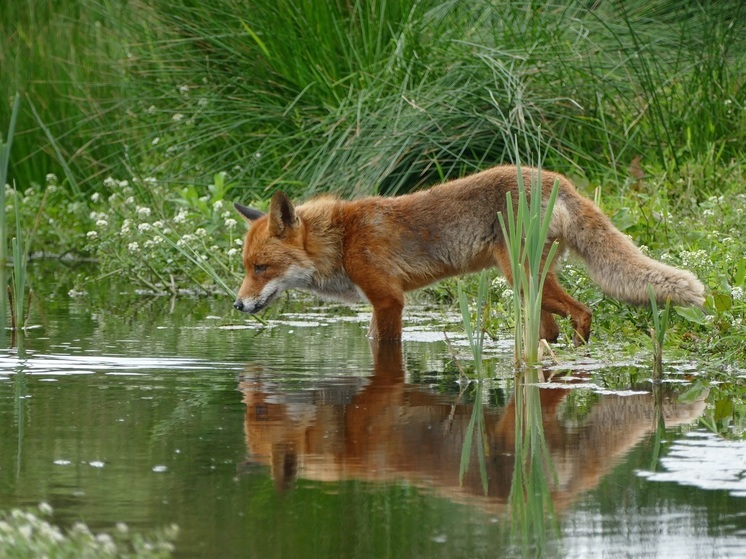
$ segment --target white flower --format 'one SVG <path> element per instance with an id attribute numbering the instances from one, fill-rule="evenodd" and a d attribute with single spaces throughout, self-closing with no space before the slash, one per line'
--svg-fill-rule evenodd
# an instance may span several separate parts
<path id="1" fill-rule="evenodd" d="M 132 196 L 130 196 L 124 200 L 125 204 L 133 204 L 134 202 L 134 197 Z"/>
<path id="2" fill-rule="evenodd" d="M 239 249 L 237 248 L 232 248 L 228 250 L 227 254 L 230 258 L 234 257 L 239 253 Z"/>
<path id="3" fill-rule="evenodd" d="M 103 185 L 108 188 L 113 188 L 117 186 L 117 181 L 110 176 L 103 181 Z"/>
<path id="4" fill-rule="evenodd" d="M 183 121 L 184 116 L 182 113 L 177 113 L 172 116 L 172 120 L 175 122 L 180 122 L 182 119 Z"/>
<path id="5" fill-rule="evenodd" d="M 738 286 L 732 288 L 731 293 L 732 297 L 734 301 L 740 301 L 744 299 L 744 291 L 742 287 Z"/>
<path id="6" fill-rule="evenodd" d="M 129 185 L 129 181 L 125 180 L 122 180 L 118 182 L 118 186 L 121 188 L 127 188 Z"/>
<path id="7" fill-rule="evenodd" d="M 53 509 L 49 503 L 45 502 L 41 502 L 38 506 L 40 512 L 44 515 L 50 515 L 53 513 Z"/>
<path id="8" fill-rule="evenodd" d="M 156 113 L 157 109 L 155 106 L 156 105 L 152 105 L 145 111 L 149 114 L 151 114 L 151 115 Z"/>
<path id="9" fill-rule="evenodd" d="M 159 220 L 157 220 L 152 224 L 154 228 L 158 229 L 162 229 L 164 226 L 163 222 Z"/>
<path id="10" fill-rule="evenodd" d="M 146 232 L 151 230 L 152 226 L 148 223 L 147 222 L 143 223 L 138 224 L 138 231 L 142 233 L 142 232 Z"/>
<path id="11" fill-rule="evenodd" d="M 146 184 L 155 184 L 157 181 L 157 179 L 153 177 L 145 177 L 142 181 Z"/>
<path id="12" fill-rule="evenodd" d="M 226 227 L 230 230 L 236 227 L 238 221 L 232 218 L 229 218 L 224 221 Z"/>
<path id="13" fill-rule="evenodd" d="M 206 107 L 208 104 L 208 99 L 204 97 L 201 97 L 198 101 L 197 103 L 199 107 Z"/>
<path id="14" fill-rule="evenodd" d="M 128 244 L 128 250 L 131 252 L 138 252 L 140 248 L 138 243 L 136 242 L 132 242 Z"/>
<path id="15" fill-rule="evenodd" d="M 91 195 L 91 201 L 94 203 L 98 203 L 100 199 L 100 194 L 97 192 L 96 192 Z"/>
<path id="16" fill-rule="evenodd" d="M 151 211 L 150 208 L 146 207 L 138 207 L 137 206 L 136 211 L 139 217 L 147 217 L 151 215 Z"/>
<path id="17" fill-rule="evenodd" d="M 223 200 L 218 200 L 213 204 L 213 208 L 215 212 L 220 212 L 222 209 L 224 204 Z"/>
<path id="18" fill-rule="evenodd" d="M 206 237 L 207 235 L 207 233 L 205 229 L 203 228 L 199 228 L 195 231 L 195 235 L 198 237 Z"/>
<path id="19" fill-rule="evenodd" d="M 53 173 L 48 173 L 46 176 L 46 181 L 48 185 L 52 185 L 57 183 L 57 176 Z"/>
<path id="20" fill-rule="evenodd" d="M 96 239 L 98 235 L 96 231 L 94 230 L 86 232 L 86 236 L 87 238 L 93 240 L 91 239 Z"/>
<path id="21" fill-rule="evenodd" d="M 178 91 L 183 95 L 187 95 L 189 91 L 189 86 L 185 84 L 180 86 L 179 85 Z"/>
<path id="22" fill-rule="evenodd" d="M 104 219 L 100 219 L 95 222 L 96 227 L 102 228 L 108 226 L 108 221 Z"/>
<path id="23" fill-rule="evenodd" d="M 156 137 L 152 140 L 151 144 L 154 146 L 157 145 L 160 141 L 160 137 Z"/>

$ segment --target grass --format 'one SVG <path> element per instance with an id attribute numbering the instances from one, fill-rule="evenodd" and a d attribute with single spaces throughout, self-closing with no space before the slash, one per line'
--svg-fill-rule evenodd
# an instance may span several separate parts
<path id="1" fill-rule="evenodd" d="M 26 111 L 22 116 L 21 157 L 16 164 L 19 180 L 30 183 L 52 170 L 62 177 L 60 159 L 67 163 L 84 193 L 96 189 L 106 175 L 123 176 L 133 168 L 178 182 L 200 181 L 220 170 L 234 173 L 247 197 L 262 198 L 279 186 L 301 195 L 332 189 L 346 193 L 397 192 L 507 159 L 515 135 L 531 135 L 547 152 L 547 167 L 580 175 L 620 174 L 635 156 L 675 171 L 688 160 L 709 157 L 717 164 L 741 155 L 744 130 L 742 117 L 746 8 L 738 3 L 693 3 L 675 11 L 667 0 L 598 3 L 591 9 L 583 2 L 524 3 L 444 2 L 407 0 L 297 3 L 261 0 L 244 7 L 225 0 L 198 5 L 186 0 L 160 0 L 140 6 L 134 19 L 123 1 L 101 3 L 90 0 L 66 7 L 53 2 L 17 3 L 0 18 L 7 46 L 0 61 L 3 74 L 14 77 L 6 87 L 21 88 L 38 110 L 38 119 Z"/>

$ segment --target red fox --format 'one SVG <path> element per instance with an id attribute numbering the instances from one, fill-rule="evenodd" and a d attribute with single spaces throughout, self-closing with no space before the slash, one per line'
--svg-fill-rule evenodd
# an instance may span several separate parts
<path id="1" fill-rule="evenodd" d="M 404 293 L 451 276 L 475 272 L 496 265 L 510 281 L 511 271 L 507 249 L 497 215 L 506 210 L 508 192 L 515 202 L 518 193 L 517 166 L 499 166 L 425 190 L 397 197 L 368 197 L 347 202 L 331 196 L 321 196 L 296 207 L 282 191 L 274 193 L 267 214 L 235 203 L 235 208 L 251 224 L 242 249 L 246 273 L 233 307 L 242 312 L 255 313 L 267 306 L 286 289 L 302 289 L 325 297 L 350 302 L 366 300 L 374 307 L 369 336 L 383 340 L 401 339 Z M 579 195 L 567 177 L 547 171 L 540 172 L 543 196 L 546 201 L 557 178 L 560 186 L 550 225 L 547 248 L 555 241 L 578 255 L 584 262 L 592 279 L 610 296 L 636 305 L 649 302 L 647 286 L 651 285 L 660 303 L 670 298 L 673 304 L 701 306 L 704 302 L 704 287 L 692 273 L 669 266 L 645 256 L 591 201 Z M 574 329 L 574 342 L 577 346 L 589 340 L 592 310 L 568 295 L 560 285 L 552 268 L 543 286 L 541 337 L 556 342 L 560 331 L 553 314 L 570 318 Z M 530 185 L 538 170 L 523 167 L 524 184 Z"/>

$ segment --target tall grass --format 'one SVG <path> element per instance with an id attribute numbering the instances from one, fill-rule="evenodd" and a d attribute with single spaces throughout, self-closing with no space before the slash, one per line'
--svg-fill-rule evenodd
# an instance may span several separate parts
<path id="1" fill-rule="evenodd" d="M 188 0 L 85 0 L 75 3 L 29 0 L 9 3 L 0 16 L 0 71 L 12 79 L 0 88 L 20 88 L 28 94 L 84 190 L 106 172 L 134 170 L 180 181 L 201 179 L 221 170 L 231 171 L 243 183 L 247 197 L 263 197 L 278 185 L 300 195 L 331 189 L 348 193 L 395 192 L 505 160 L 517 133 L 541 137 L 549 167 L 578 174 L 624 174 L 629 161 L 641 154 L 644 162 L 674 169 L 689 157 L 723 162 L 743 154 L 746 54 L 746 5 L 736 1 L 673 3 L 667 0 L 591 3 L 574 0 L 537 3 L 441 0 L 364 0 L 317 2 L 259 0 L 246 4 L 226 0 L 198 3 Z M 14 165 L 15 174 L 33 180 L 57 165 L 53 146 L 30 113 L 23 112 L 18 142 L 22 156 Z"/>
<path id="2" fill-rule="evenodd" d="M 173 157 L 163 171 L 198 173 L 200 168 L 234 167 L 258 196 L 279 185 L 306 194 L 331 188 L 349 193 L 394 192 L 506 159 L 516 133 L 537 135 L 541 126 L 549 167 L 595 173 L 622 172 L 635 155 L 644 155 L 645 162 L 664 165 L 683 149 L 703 155 L 714 142 L 722 159 L 741 153 L 742 126 L 723 116 L 729 105 L 743 107 L 744 95 L 737 72 L 744 70 L 746 9 L 738 3 L 693 3 L 675 11 L 668 0 L 594 3 L 569 1 L 548 3 L 370 0 L 319 2 L 259 1 L 244 9 L 227 0 L 198 4 L 184 0 L 156 0 L 147 11 L 165 30 L 160 41 L 139 50 L 134 79 L 158 84 L 142 98 L 140 113 L 149 105 L 157 106 L 162 139 L 168 135 Z M 168 123 L 177 110 L 194 124 L 186 135 L 180 123 Z M 201 108 L 193 102 L 198 96 L 207 102 Z"/>
<path id="3" fill-rule="evenodd" d="M 6 123 L 10 107 L 3 101 L 19 90 L 24 102 L 18 117 L 15 157 L 9 173 L 21 185 L 43 184 L 46 174 L 52 172 L 63 175 L 59 160 L 63 159 L 80 182 L 88 185 L 115 167 L 123 168 L 127 147 L 138 141 L 137 129 L 127 119 L 127 108 L 133 95 L 126 72 L 128 63 L 127 44 L 131 43 L 122 25 L 125 14 L 131 10 L 130 2 L 123 0 L 61 2 L 54 0 L 20 0 L 3 3 L 0 13 L 0 94 L 0 123 Z M 43 123 L 58 145 L 53 146 L 38 121 Z M 38 110 L 38 119 L 32 112 L 32 105 Z"/>

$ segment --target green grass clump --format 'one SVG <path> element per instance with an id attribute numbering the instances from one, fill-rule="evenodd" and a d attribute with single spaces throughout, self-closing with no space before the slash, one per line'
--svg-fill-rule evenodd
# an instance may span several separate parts
<path id="1" fill-rule="evenodd" d="M 247 5 L 225 0 L 199 4 L 188 0 L 157 0 L 132 7 L 122 0 L 104 3 L 88 0 L 80 3 L 16 2 L 0 18 L 3 41 L 0 70 L 12 79 L 2 86 L 25 91 L 30 102 L 21 119 L 21 157 L 15 165 L 22 183 L 30 183 L 52 170 L 62 177 L 63 159 L 83 191 L 96 189 L 106 175 L 121 176 L 128 170 L 177 182 L 207 184 L 214 172 L 229 171 L 239 178 L 245 198 L 262 198 L 279 186 L 298 196 L 331 189 L 347 193 L 396 192 L 506 160 L 514 135 L 529 135 L 547 149 L 547 168 L 592 176 L 604 172 L 618 177 L 636 156 L 674 172 L 691 159 L 723 163 L 743 154 L 745 96 L 741 78 L 746 68 L 746 6 L 739 2 L 696 2 L 674 7 L 669 0 L 589 3 L 571 0 L 545 3 L 388 0 L 301 2 L 260 0 Z"/>

